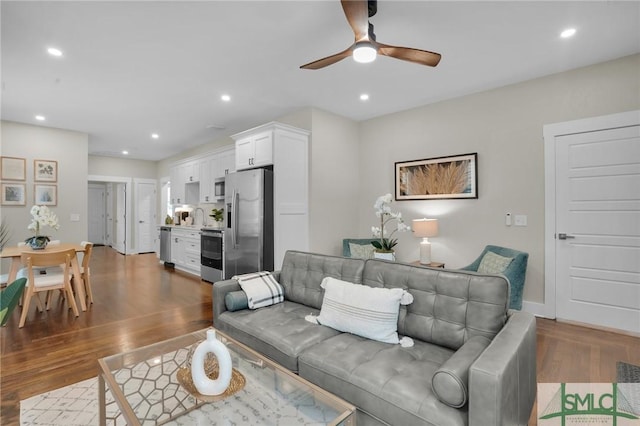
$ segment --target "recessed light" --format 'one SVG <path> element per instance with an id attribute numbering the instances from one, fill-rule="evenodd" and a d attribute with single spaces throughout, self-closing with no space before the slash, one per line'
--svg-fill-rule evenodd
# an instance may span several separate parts
<path id="1" fill-rule="evenodd" d="M 227 102 L 229 102 L 231 99 L 230 95 L 224 94 L 221 96 L 221 100 Z"/>
<path id="2" fill-rule="evenodd" d="M 123 155 L 127 155 L 130 153 L 126 150 L 123 150 L 122 153 Z"/>
<path id="3" fill-rule="evenodd" d="M 35 118 L 36 120 L 41 121 L 45 121 L 46 118 L 44 116 L 40 115 L 36 115 Z"/>
<path id="4" fill-rule="evenodd" d="M 564 30 L 563 30 L 560 35 L 563 38 L 569 38 L 576 34 L 576 29 L 574 28 L 569 28 Z"/>
<path id="5" fill-rule="evenodd" d="M 360 96 L 360 100 L 365 101 L 369 100 L 369 95 L 367 94 L 361 94 Z"/>
<path id="6" fill-rule="evenodd" d="M 47 51 L 50 55 L 58 57 L 61 57 L 63 54 L 61 50 L 53 47 L 51 47 L 47 49 Z"/>
<path id="7" fill-rule="evenodd" d="M 151 136 L 151 138 L 156 139 L 160 138 L 158 137 L 160 136 L 156 133 L 152 133 Z"/>

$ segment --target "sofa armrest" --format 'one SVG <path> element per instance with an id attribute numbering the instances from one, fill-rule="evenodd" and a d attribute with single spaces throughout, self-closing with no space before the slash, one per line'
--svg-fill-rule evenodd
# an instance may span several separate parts
<path id="1" fill-rule="evenodd" d="M 238 291 L 242 289 L 236 280 L 230 279 L 231 280 L 219 281 L 214 283 L 212 287 L 213 303 L 213 323 L 214 327 L 219 316 L 226 311 L 225 298 L 226 294 L 233 291 Z"/>
<path id="2" fill-rule="evenodd" d="M 536 321 L 534 316 L 526 312 L 510 311 L 508 320 L 504 327 L 471 367 L 469 379 L 469 426 L 527 425 L 536 395 L 537 384 L 536 379 Z"/>

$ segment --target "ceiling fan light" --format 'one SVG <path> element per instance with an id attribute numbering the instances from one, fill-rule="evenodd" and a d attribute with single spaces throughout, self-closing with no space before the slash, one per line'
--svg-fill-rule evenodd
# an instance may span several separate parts
<path id="1" fill-rule="evenodd" d="M 372 62 L 376 59 L 377 53 L 376 49 L 368 42 L 361 42 L 363 43 L 358 43 L 356 47 L 353 52 L 353 58 L 356 62 L 363 63 L 368 63 Z"/>

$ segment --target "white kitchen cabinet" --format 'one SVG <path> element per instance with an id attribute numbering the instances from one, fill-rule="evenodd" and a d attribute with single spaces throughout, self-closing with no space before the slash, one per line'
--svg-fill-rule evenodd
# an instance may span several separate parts
<path id="1" fill-rule="evenodd" d="M 200 191 L 199 196 L 199 203 L 210 203 L 215 201 L 214 195 L 213 174 L 214 176 L 215 156 L 207 156 L 199 161 L 199 175 L 200 179 L 199 188 Z"/>
<path id="2" fill-rule="evenodd" d="M 178 226 L 172 228 L 171 235 L 172 238 L 171 251 L 172 262 L 176 268 L 195 275 L 200 276 L 200 267 L 201 261 L 200 254 L 201 250 L 200 241 L 200 231 L 195 228 L 182 228 Z"/>
<path id="3" fill-rule="evenodd" d="M 191 183 L 200 181 L 200 162 L 197 160 L 187 162 L 183 166 L 183 173 L 185 183 Z"/>
<path id="4" fill-rule="evenodd" d="M 185 198 L 185 188 L 184 171 L 183 164 L 174 164 L 170 169 L 171 195 L 171 204 L 184 204 L 186 199 Z"/>
<path id="5" fill-rule="evenodd" d="M 237 170 L 248 169 L 257 167 L 261 167 L 273 164 L 273 131 L 263 131 L 248 135 L 236 141 L 235 166 Z"/>
<path id="6" fill-rule="evenodd" d="M 274 182 L 274 269 L 280 270 L 286 250 L 309 251 L 309 245 L 309 131 L 278 123 L 273 122 L 232 136 L 236 143 L 236 165 L 238 169 L 258 167 L 258 165 L 273 165 Z M 253 158 L 252 164 L 248 166 L 249 158 Z M 247 156 L 252 153 L 253 157 Z"/>
<path id="7" fill-rule="evenodd" d="M 213 167 L 214 175 L 214 179 L 219 179 L 224 178 L 227 174 L 232 173 L 236 171 L 236 153 L 235 149 L 230 149 L 216 154 L 215 159 L 215 166 Z"/>

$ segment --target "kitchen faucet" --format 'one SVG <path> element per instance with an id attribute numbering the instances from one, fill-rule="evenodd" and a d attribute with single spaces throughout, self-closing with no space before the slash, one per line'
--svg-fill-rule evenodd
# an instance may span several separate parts
<path id="1" fill-rule="evenodd" d="M 197 215 L 198 211 L 202 212 L 202 219 L 201 226 L 205 226 L 205 214 L 203 209 L 199 207 L 197 207 L 194 212 L 194 223 L 192 224 L 196 225 L 196 223 Z"/>

